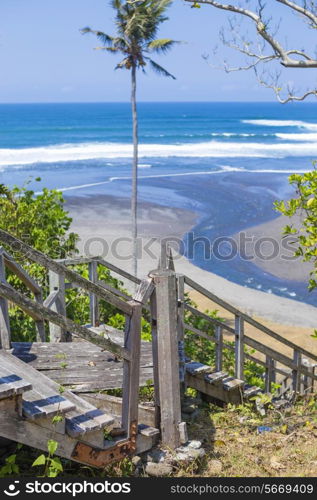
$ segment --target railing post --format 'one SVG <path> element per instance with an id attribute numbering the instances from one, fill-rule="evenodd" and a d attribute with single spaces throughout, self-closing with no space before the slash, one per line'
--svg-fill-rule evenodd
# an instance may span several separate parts
<path id="1" fill-rule="evenodd" d="M 91 293 L 89 294 L 90 314 L 90 321 L 92 326 L 99 326 L 100 322 L 99 321 L 99 303 L 98 298 L 95 294 Z M 95 261 L 93 261 L 89 263 L 89 280 L 94 283 L 98 283 L 98 263 Z"/>
<path id="2" fill-rule="evenodd" d="M 45 322 L 42 320 L 38 320 L 35 322 L 36 330 L 36 336 L 37 342 L 45 342 L 46 340 L 45 326 Z M 35 294 L 35 299 L 38 304 L 43 305 L 43 296 L 42 292 Z"/>
<path id="3" fill-rule="evenodd" d="M 215 356 L 215 368 L 217 372 L 222 371 L 223 365 L 223 330 L 221 326 L 220 325 L 216 325 L 215 330 L 216 347 Z"/>
<path id="4" fill-rule="evenodd" d="M 244 380 L 244 322 L 241 316 L 235 314 L 235 376 L 237 379 Z"/>
<path id="5" fill-rule="evenodd" d="M 267 355 L 266 358 L 265 380 L 265 391 L 266 393 L 270 393 L 272 388 L 272 383 L 275 383 L 276 379 L 275 364 L 277 363 L 271 357 Z"/>
<path id="6" fill-rule="evenodd" d="M 138 413 L 139 391 L 140 359 L 141 339 L 141 328 L 142 304 L 131 300 L 129 303 L 133 307 L 132 316 L 126 315 L 125 335 L 124 342 L 124 347 L 129 350 L 131 357 L 130 361 L 124 360 L 123 365 L 123 376 L 122 421 L 122 426 L 126 431 L 129 437 L 131 438 L 132 426 L 137 433 Z"/>
<path id="7" fill-rule="evenodd" d="M 181 408 L 178 347 L 177 314 L 177 288 L 176 275 L 172 270 L 161 270 L 153 271 L 150 275 L 154 280 L 156 290 L 157 330 L 158 371 L 159 381 L 162 443 L 172 449 L 177 448 L 181 442 L 180 430 L 181 418 Z"/>
<path id="8" fill-rule="evenodd" d="M 49 271 L 49 283 L 50 293 L 59 290 L 59 297 L 52 306 L 52 310 L 66 317 L 65 292 L 65 278 L 64 274 L 58 274 L 52 271 Z M 50 338 L 50 342 L 54 343 L 70 341 L 72 335 L 60 327 L 51 323 L 49 325 Z"/>
<path id="9" fill-rule="evenodd" d="M 178 349 L 179 359 L 179 372 L 181 401 L 183 401 L 185 394 L 186 389 L 185 368 L 185 354 L 184 331 L 184 302 L 185 298 L 184 289 L 184 275 L 177 275 L 177 286 L 178 300 L 177 323 Z"/>
<path id="10" fill-rule="evenodd" d="M 302 357 L 300 352 L 294 349 L 293 357 L 293 361 L 296 366 L 297 367 L 292 370 L 292 388 L 295 393 L 299 392 L 300 388 L 300 375 L 301 359 Z"/>
<path id="11" fill-rule="evenodd" d="M 156 296 L 156 291 L 155 289 L 151 296 L 150 301 L 151 326 L 152 342 L 153 373 L 154 394 L 155 414 L 155 425 L 158 429 L 160 426 L 160 401 L 159 378 L 159 373 L 158 350 L 157 327 L 157 319 Z"/>
<path id="12" fill-rule="evenodd" d="M 0 348 L 5 349 L 10 349 L 11 345 L 11 339 L 10 322 L 8 310 L 8 301 L 4 297 L 0 297 Z M 6 280 L 5 268 L 4 259 L 0 248 L 0 282 L 5 282 Z"/>

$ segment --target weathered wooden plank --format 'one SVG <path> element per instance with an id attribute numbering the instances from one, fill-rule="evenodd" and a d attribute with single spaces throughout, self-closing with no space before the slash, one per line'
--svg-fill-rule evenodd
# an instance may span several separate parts
<path id="1" fill-rule="evenodd" d="M 11 270 L 26 286 L 28 288 L 35 294 L 41 293 L 41 288 L 39 285 L 14 259 L 14 258 L 5 251 L 3 251 L 4 262 L 7 268 Z"/>
<path id="2" fill-rule="evenodd" d="M 45 342 L 46 338 L 45 326 L 45 322 L 42 320 L 37 320 L 35 321 L 36 331 L 36 335 L 37 341 L 40 341 Z M 41 305 L 43 305 L 43 296 L 42 291 L 35 293 L 35 301 Z"/>
<path id="3" fill-rule="evenodd" d="M 139 284 L 134 294 L 133 295 L 133 300 L 142 304 L 146 304 L 149 299 L 151 296 L 154 290 L 154 285 L 153 280 L 149 277 L 144 279 Z"/>
<path id="4" fill-rule="evenodd" d="M 228 378 L 224 378 L 222 381 L 223 386 L 226 391 L 230 391 L 237 388 L 241 388 L 241 390 L 242 390 L 244 383 L 244 381 L 240 379 L 237 379 L 233 377 L 226 377 Z"/>
<path id="5" fill-rule="evenodd" d="M 156 289 L 151 296 L 150 301 L 151 330 L 152 338 L 152 349 L 153 371 L 154 395 L 155 418 L 154 427 L 160 428 L 160 398 L 159 375 L 158 347 L 157 328 L 157 312 L 156 293 Z"/>
<path id="6" fill-rule="evenodd" d="M 129 303 L 133 309 L 132 315 L 130 317 L 126 317 L 126 322 L 125 337 L 124 341 L 125 347 L 130 353 L 130 361 L 124 360 L 123 373 L 123 389 L 122 422 L 122 426 L 126 431 L 130 438 L 131 426 L 133 424 L 137 425 L 138 419 L 139 386 L 140 372 L 140 362 L 141 332 L 142 304 L 132 301 Z"/>
<path id="7" fill-rule="evenodd" d="M 138 284 L 142 281 L 141 280 L 130 273 L 122 269 L 107 261 L 100 257 L 96 257 L 96 259 L 100 264 L 114 272 L 119 275 L 137 284 Z"/>
<path id="8" fill-rule="evenodd" d="M 208 373 L 209 373 L 213 370 L 212 369 L 210 366 L 197 362 L 192 362 L 194 361 L 186 363 L 185 367 L 187 372 L 193 375 L 202 375 Z"/>
<path id="9" fill-rule="evenodd" d="M 226 372 L 221 371 L 217 371 L 215 372 L 206 374 L 204 377 L 204 380 L 209 383 L 212 384 L 216 384 L 221 383 L 227 376 L 228 378 L 228 373 Z"/>
<path id="10" fill-rule="evenodd" d="M 89 295 L 90 317 L 90 321 L 92 326 L 98 326 L 99 324 L 99 302 L 98 297 L 95 293 L 90 293 Z M 93 261 L 89 263 L 89 280 L 94 283 L 98 283 L 98 263 L 95 261 Z"/>
<path id="11" fill-rule="evenodd" d="M 162 442 L 167 446 L 173 449 L 180 445 L 180 438 L 179 425 L 181 421 L 181 407 L 178 352 L 177 325 L 177 291 L 176 276 L 174 272 L 169 270 L 160 270 L 153 272 L 149 275 L 154 279 L 156 289 L 157 315 L 158 357 L 160 388 L 160 401 Z"/>
<path id="12" fill-rule="evenodd" d="M 102 409 L 108 413 L 117 417 L 121 420 L 122 410 L 122 398 L 111 396 L 106 394 L 90 393 L 82 393 L 81 398 L 86 400 L 92 404 L 96 407 Z M 138 411 L 139 417 L 139 422 L 146 425 L 151 427 L 155 427 L 155 411 L 154 407 L 150 407 L 140 403 Z"/>
<path id="13" fill-rule="evenodd" d="M 272 388 L 272 384 L 275 383 L 276 379 L 275 365 L 276 365 L 275 361 L 269 356 L 266 356 L 266 361 L 265 382 L 265 391 L 266 393 L 270 393 Z"/>
<path id="14" fill-rule="evenodd" d="M 32 389 L 32 384 L 31 384 L 13 372 L 9 369 L 7 369 L 2 365 L 0 365 L 0 399 L 2 399 L 21 394 L 27 391 Z"/>
<path id="15" fill-rule="evenodd" d="M 183 402 L 185 395 L 186 390 L 185 377 L 185 316 L 184 318 L 185 311 L 184 306 L 185 302 L 184 283 L 184 275 L 177 275 L 177 303 L 178 307 L 177 312 L 177 332 L 178 344 L 179 366 L 180 392 L 181 390 L 181 402 Z"/>
<path id="16" fill-rule="evenodd" d="M 14 248 L 27 255 L 27 258 L 41 265 L 58 274 L 64 274 L 66 279 L 79 285 L 86 291 L 94 293 L 103 299 L 127 314 L 132 314 L 132 309 L 130 305 L 111 293 L 105 290 L 101 287 L 92 283 L 77 273 L 69 269 L 64 265 L 57 262 L 39 251 L 34 249 L 25 243 L 5 231 L 0 228 L 0 241 Z"/>
<path id="17" fill-rule="evenodd" d="M 244 379 L 244 323 L 243 318 L 239 315 L 235 315 L 235 375 L 236 379 Z"/>
<path id="18" fill-rule="evenodd" d="M 8 308 L 8 303 L 5 297 L 0 296 L 0 349 L 10 349 L 11 336 L 10 323 Z M 3 253 L 3 249 L 1 249 L 0 258 L 0 283 L 4 283 L 6 279 L 5 268 Z"/>
<path id="19" fill-rule="evenodd" d="M 197 377 L 188 373 L 186 374 L 187 382 L 188 386 L 193 388 L 197 390 L 203 394 L 211 398 L 227 403 L 238 404 L 242 404 L 242 392 L 238 386 L 230 391 L 225 390 L 222 383 L 213 384 L 209 383 L 203 378 Z"/>
<path id="20" fill-rule="evenodd" d="M 74 332 L 84 339 L 101 346 L 123 358 L 128 360 L 130 359 L 130 355 L 127 349 L 123 348 L 110 340 L 111 339 L 103 338 L 86 328 L 63 316 L 53 311 L 52 311 L 24 296 L 4 283 L 0 283 L 0 295 L 13 302 L 29 313 L 35 314 L 40 318 L 44 320 L 45 319 L 71 332 Z"/>
<path id="21" fill-rule="evenodd" d="M 216 347 L 215 356 L 215 367 L 218 372 L 222 371 L 223 363 L 223 331 L 222 326 L 216 325 L 215 330 Z"/>
<path id="22" fill-rule="evenodd" d="M 55 312 L 63 316 L 66 316 L 65 291 L 65 276 L 63 272 L 59 274 L 49 270 L 49 279 L 50 295 L 54 292 L 58 292 L 56 299 L 51 305 L 50 309 Z M 71 335 L 67 335 L 67 330 L 53 323 L 49 323 L 50 338 L 50 342 L 54 343 L 59 342 L 65 342 L 70 339 Z"/>

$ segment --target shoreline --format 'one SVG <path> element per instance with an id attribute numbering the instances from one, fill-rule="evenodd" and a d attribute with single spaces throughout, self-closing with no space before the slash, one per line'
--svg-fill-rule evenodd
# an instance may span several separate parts
<path id="1" fill-rule="evenodd" d="M 87 241 L 89 241 L 89 249 L 91 254 L 96 255 L 103 253 L 99 250 L 105 250 L 104 242 L 112 251 L 115 246 L 117 255 L 105 255 L 105 259 L 110 261 L 126 270 L 130 271 L 130 263 L 127 251 L 127 245 L 130 234 L 130 201 L 126 198 L 120 198 L 108 195 L 100 195 L 93 197 L 66 197 L 66 207 L 73 219 L 72 230 L 80 235 L 81 241 L 79 247 L 81 253 L 88 248 Z M 175 262 L 176 271 L 186 274 L 221 298 L 234 305 L 249 314 L 279 324 L 308 328 L 311 332 L 317 325 L 317 308 L 311 305 L 239 285 L 194 265 L 183 256 L 177 255 Z M 150 271 L 156 268 L 159 256 L 160 246 L 158 241 L 151 241 L 155 238 L 169 237 L 180 238 L 194 227 L 200 215 L 192 210 L 176 208 L 170 208 L 150 202 L 140 202 L 139 211 L 139 234 L 143 247 L 150 243 L 150 254 L 144 253 L 139 263 L 139 276 L 145 276 Z"/>

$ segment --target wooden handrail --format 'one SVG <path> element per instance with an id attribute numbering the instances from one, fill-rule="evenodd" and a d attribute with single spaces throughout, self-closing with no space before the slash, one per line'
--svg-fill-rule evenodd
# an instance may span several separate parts
<path id="1" fill-rule="evenodd" d="M 71 320 L 30 299 L 17 291 L 8 284 L 1 282 L 0 285 L 0 295 L 18 306 L 23 310 L 33 317 L 48 321 L 65 329 L 75 333 L 81 338 L 105 348 L 111 352 L 124 359 L 129 361 L 131 359 L 130 352 L 125 348 L 116 343 L 93 332 L 87 328 L 78 324 Z M 134 307 L 131 305 L 132 311 Z"/>
<path id="2" fill-rule="evenodd" d="M 185 275 L 185 283 L 192 288 L 233 314 L 239 316 L 246 322 L 251 325 L 255 327 L 264 333 L 285 345 L 303 354 L 312 360 L 317 361 L 317 356 L 303 348 L 286 339 L 269 328 L 259 322 L 248 315 L 242 312 L 233 306 L 222 299 L 221 299 Z"/>
<path id="3" fill-rule="evenodd" d="M 14 251 L 18 251 L 24 254 L 25 258 L 29 259 L 58 274 L 64 274 L 66 279 L 67 279 L 71 282 L 75 283 L 88 292 L 93 293 L 111 304 L 130 316 L 133 309 L 129 303 L 122 300 L 112 293 L 84 278 L 77 273 L 71 270 L 65 265 L 59 263 L 39 251 L 34 249 L 25 243 L 5 231 L 0 228 L 0 241 L 10 246 Z"/>

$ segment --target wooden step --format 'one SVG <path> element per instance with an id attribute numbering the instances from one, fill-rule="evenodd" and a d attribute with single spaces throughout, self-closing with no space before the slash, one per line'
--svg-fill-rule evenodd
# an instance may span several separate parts
<path id="1" fill-rule="evenodd" d="M 208 374 L 206 374 L 204 378 L 206 382 L 210 383 L 211 384 L 216 384 L 222 382 L 222 380 L 228 377 L 228 373 L 220 371 L 219 372 L 215 372 Z"/>
<path id="2" fill-rule="evenodd" d="M 51 396 L 47 396 L 47 392 L 45 395 L 35 390 L 33 390 L 26 393 L 23 397 L 22 404 L 22 408 L 23 414 L 26 418 L 31 420 L 41 418 L 52 418 L 57 415 L 62 415 L 66 412 L 76 407 L 66 400 L 61 395 L 55 394 Z"/>
<path id="3" fill-rule="evenodd" d="M 35 419 L 45 417 L 53 417 L 54 415 L 61 414 L 75 409 L 75 405 L 68 400 L 63 394 L 58 385 L 39 372 L 10 354 L 4 351 L 0 351 L 0 364 L 2 368 L 9 371 L 33 387 L 33 389 L 23 393 L 22 407 L 24 416 L 29 419 Z"/>
<path id="4" fill-rule="evenodd" d="M 11 369 L 7 369 L 3 366 L 0 366 L 0 399 L 4 399 L 9 397 L 18 395 L 22 394 L 26 391 L 32 390 L 32 385 L 24 379 L 19 376 L 15 373 L 13 373 Z"/>
<path id="5" fill-rule="evenodd" d="M 85 400 L 68 391 L 67 392 L 67 399 L 75 405 L 76 409 L 69 412 L 65 415 L 66 421 L 66 433 L 72 437 L 84 436 L 82 435 L 100 430 L 103 438 L 103 430 L 106 428 L 110 430 L 115 423 L 115 417 L 95 407 Z"/>
<path id="6" fill-rule="evenodd" d="M 203 374 L 211 372 L 212 368 L 210 366 L 197 362 L 192 362 L 194 361 L 185 364 L 186 371 L 192 375 L 203 375 Z"/>
<path id="7" fill-rule="evenodd" d="M 252 386 L 245 384 L 243 392 L 243 397 L 246 399 L 248 399 L 257 395 L 263 392 L 260 388 L 256 386 Z"/>
<path id="8" fill-rule="evenodd" d="M 227 391 L 231 391 L 240 387 L 242 388 L 244 384 L 244 381 L 239 379 L 235 379 L 234 377 L 227 377 L 222 380 L 222 384 L 225 390 Z"/>

